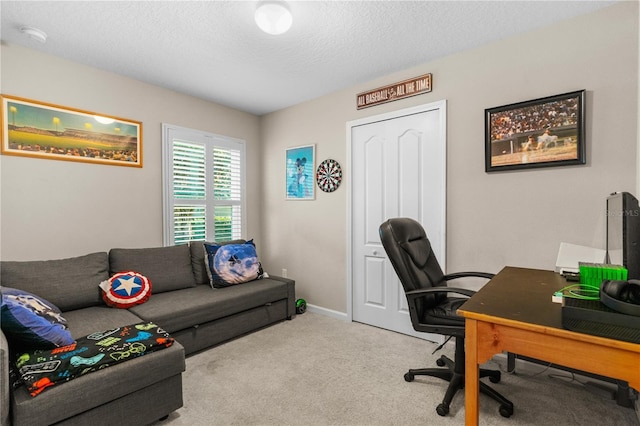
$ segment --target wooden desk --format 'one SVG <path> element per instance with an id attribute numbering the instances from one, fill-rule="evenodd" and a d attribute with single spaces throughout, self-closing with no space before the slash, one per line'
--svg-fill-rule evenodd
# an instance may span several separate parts
<path id="1" fill-rule="evenodd" d="M 557 272 L 511 267 L 505 267 L 477 293 L 461 306 L 457 313 L 465 317 L 466 330 L 465 343 L 466 354 L 465 399 L 466 425 L 478 425 L 479 381 L 478 368 L 495 354 L 506 351 L 625 381 L 633 388 L 640 389 L 640 345 L 571 331 L 563 329 L 561 319 L 561 305 L 551 301 L 552 294 L 568 284 Z M 514 415 L 517 415 L 517 406 L 514 402 Z"/>

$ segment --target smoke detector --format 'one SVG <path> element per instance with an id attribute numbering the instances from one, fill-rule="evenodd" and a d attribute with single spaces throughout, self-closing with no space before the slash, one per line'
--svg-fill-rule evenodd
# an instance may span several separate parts
<path id="1" fill-rule="evenodd" d="M 47 39 L 47 34 L 43 31 L 39 29 L 31 27 L 24 26 L 20 28 L 21 32 L 26 35 L 30 38 L 37 41 L 41 43 L 45 43 Z"/>

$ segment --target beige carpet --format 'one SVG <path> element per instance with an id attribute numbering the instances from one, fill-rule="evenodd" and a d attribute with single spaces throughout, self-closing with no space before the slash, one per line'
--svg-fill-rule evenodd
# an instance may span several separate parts
<path id="1" fill-rule="evenodd" d="M 441 353 L 453 356 L 453 347 L 449 345 L 435 355 L 431 355 L 437 344 L 361 324 L 348 322 L 308 312 L 290 321 L 283 322 L 187 358 L 187 370 L 183 375 L 184 406 L 158 425 L 444 425 L 464 425 L 464 392 L 459 392 L 454 399 L 448 417 L 439 417 L 434 410 L 446 391 L 446 382 L 435 378 L 417 377 L 413 383 L 404 382 L 403 376 L 407 369 L 432 366 Z M 515 374 L 503 373 L 501 382 L 492 386 L 513 401 L 516 413 L 510 418 L 500 417 L 497 402 L 481 395 L 480 425 L 639 425 L 634 410 L 618 406 L 608 393 L 590 385 L 584 385 L 589 379 L 518 360 Z M 504 358 L 489 362 L 489 367 L 505 369 Z"/>

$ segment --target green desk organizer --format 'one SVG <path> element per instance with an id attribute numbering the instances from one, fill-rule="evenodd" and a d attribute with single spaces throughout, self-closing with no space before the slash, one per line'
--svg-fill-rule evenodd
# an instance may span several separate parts
<path id="1" fill-rule="evenodd" d="M 600 286 L 603 280 L 627 280 L 628 270 L 621 265 L 588 263 L 579 262 L 580 282 L 580 286 L 582 290 L 599 292 Z"/>

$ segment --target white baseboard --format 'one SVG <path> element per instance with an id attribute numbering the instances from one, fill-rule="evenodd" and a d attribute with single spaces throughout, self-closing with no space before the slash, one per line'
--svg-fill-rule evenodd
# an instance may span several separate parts
<path id="1" fill-rule="evenodd" d="M 307 304 L 307 311 L 320 314 L 338 319 L 346 321 L 347 319 L 347 314 L 345 313 L 325 308 L 310 304 Z"/>

